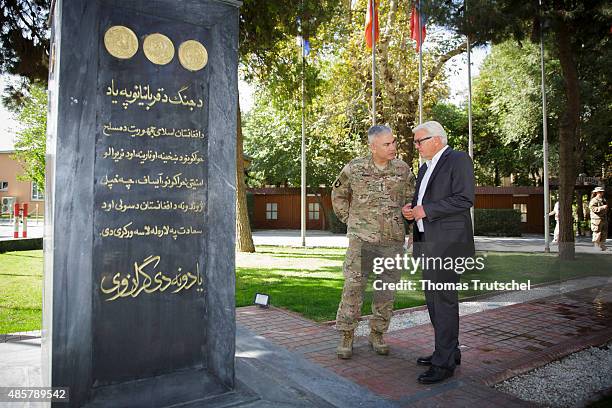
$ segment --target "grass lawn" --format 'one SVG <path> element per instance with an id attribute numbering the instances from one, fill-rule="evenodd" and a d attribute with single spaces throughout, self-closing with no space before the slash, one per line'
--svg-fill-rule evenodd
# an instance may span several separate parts
<path id="1" fill-rule="evenodd" d="M 335 248 L 312 248 L 308 249 L 266 246 L 260 246 L 255 254 L 237 254 L 237 275 L 236 302 L 237 306 L 251 305 L 255 292 L 269 293 L 273 305 L 289 309 L 317 321 L 334 320 L 343 285 L 342 267 L 345 249 Z M 555 254 L 487 253 L 484 259 L 485 268 L 481 271 L 465 272 L 461 278 L 462 282 L 473 280 L 508 282 L 512 280 L 523 282 L 530 280 L 532 285 L 578 277 L 597 276 L 612 276 L 612 256 L 603 255 L 577 254 L 574 262 L 560 262 Z M 414 284 L 420 290 L 396 292 L 395 309 L 424 305 L 424 295 L 420 288 L 420 284 Z M 366 290 L 362 314 L 371 314 L 372 287 L 370 284 Z M 418 271 L 414 276 L 404 272 L 401 279 L 417 281 L 423 278 Z M 468 297 L 485 293 L 481 291 L 468 290 L 460 292 L 460 297 Z"/>
<path id="2" fill-rule="evenodd" d="M 333 320 L 340 298 L 343 282 L 342 271 L 345 249 L 337 248 L 299 248 L 260 246 L 254 254 L 237 253 L 236 306 L 250 305 L 257 291 L 269 294 L 273 305 L 289 309 L 317 321 Z M 41 325 L 42 273 L 42 250 L 0 253 L 0 333 L 39 329 Z M 488 253 L 484 261 L 485 270 L 465 272 L 461 281 L 475 280 L 508 282 L 513 279 L 522 283 L 529 279 L 534 284 L 578 277 L 601 275 L 611 276 L 612 266 L 612 256 L 604 255 L 577 254 L 575 262 L 560 262 L 556 255 L 542 254 Z M 397 291 L 395 308 L 405 308 L 424 304 L 424 296 L 420 290 L 412 291 Z M 372 295 L 371 285 L 365 295 L 363 314 L 369 314 Z M 413 276 L 406 273 L 401 278 L 418 281 L 421 277 L 419 272 Z M 464 297 L 482 293 L 471 290 L 459 293 Z"/>
<path id="3" fill-rule="evenodd" d="M 22 331 L 41 329 L 42 303 L 42 277 L 43 255 L 42 250 L 33 250 L 31 251 L 9 252 L 0 255 L 0 334 Z"/>

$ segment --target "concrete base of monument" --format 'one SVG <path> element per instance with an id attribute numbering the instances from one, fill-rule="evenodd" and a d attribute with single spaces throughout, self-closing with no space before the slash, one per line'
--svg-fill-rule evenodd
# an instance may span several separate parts
<path id="1" fill-rule="evenodd" d="M 190 407 L 195 406 L 218 407 L 254 400 L 254 396 L 245 393 L 237 392 L 228 389 L 218 382 L 215 377 L 204 370 L 188 370 L 141 380 L 133 381 L 96 388 L 93 394 L 92 401 L 84 406 L 84 408 L 99 408 L 116 406 L 129 407 L 159 407 L 182 406 Z"/>
<path id="2" fill-rule="evenodd" d="M 168 383 L 161 382 L 170 379 L 160 377 L 141 382 L 141 392 L 149 395 L 142 404 L 134 404 L 135 400 L 127 401 L 133 393 L 122 393 L 120 387 L 109 387 L 97 394 L 95 406 L 137 406 L 158 407 L 177 406 L 175 402 L 170 402 L 172 395 L 167 390 L 180 385 L 184 393 L 181 401 L 187 401 L 192 394 L 191 401 L 179 405 L 183 407 L 205 407 L 209 408 L 238 407 L 391 407 L 395 404 L 374 394 L 359 385 L 337 375 L 331 371 L 311 363 L 299 355 L 279 347 L 243 328 L 238 325 L 236 340 L 236 387 L 232 390 L 224 390 L 214 383 L 214 379 L 208 378 L 204 374 L 199 378 L 180 378 L 180 374 Z M 41 360 L 40 339 L 29 339 L 21 341 L 11 341 L 0 344 L 0 387 L 33 387 L 41 385 Z M 197 391 L 209 386 L 212 392 L 205 397 L 197 397 Z M 40 403 L 25 403 L 26 407 L 41 407 L 46 405 Z M 179 385 L 181 380 L 186 382 Z"/>
<path id="3" fill-rule="evenodd" d="M 277 346 L 237 324 L 236 353 L 236 373 L 238 382 L 257 394 L 259 400 L 248 407 L 340 407 L 394 407 L 398 404 L 378 396 L 367 389 L 338 375 L 331 371 L 308 361 L 301 356 Z"/>

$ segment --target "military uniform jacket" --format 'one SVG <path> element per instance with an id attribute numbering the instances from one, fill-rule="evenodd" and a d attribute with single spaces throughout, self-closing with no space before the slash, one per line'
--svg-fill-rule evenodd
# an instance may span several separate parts
<path id="1" fill-rule="evenodd" d="M 603 206 L 607 204 L 606 200 L 603 198 L 599 198 L 596 196 L 591 199 L 589 203 L 590 214 L 592 230 L 597 231 L 600 226 L 607 225 L 607 216 L 608 208 L 604 209 Z"/>
<path id="2" fill-rule="evenodd" d="M 347 235 L 358 238 L 367 242 L 378 243 L 403 241 L 405 237 L 405 228 L 401 208 L 407 203 L 411 202 L 415 189 L 415 179 L 408 165 L 401 160 L 395 159 L 388 162 L 387 167 L 381 170 L 375 166 L 371 156 L 354 159 L 345 166 L 334 183 L 332 193 L 332 202 L 335 213 L 341 221 L 347 224 Z"/>

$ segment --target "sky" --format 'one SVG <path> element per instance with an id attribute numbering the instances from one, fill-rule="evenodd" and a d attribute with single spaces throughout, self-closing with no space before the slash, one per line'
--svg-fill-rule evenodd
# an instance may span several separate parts
<path id="1" fill-rule="evenodd" d="M 0 151 L 11 150 L 13 149 L 13 144 L 14 140 L 15 130 L 18 126 L 18 122 L 13 119 L 13 115 L 0 103 Z M 0 91 L 4 90 L 4 85 L 6 80 L 5 76 L 0 75 Z"/>
<path id="2" fill-rule="evenodd" d="M 467 59 L 467 53 L 462 54 L 454 57 L 446 63 L 446 70 L 449 78 L 450 96 L 449 101 L 455 104 L 458 104 L 467 100 L 468 86 Z M 478 76 L 482 62 L 490 52 L 490 46 L 484 46 L 472 49 L 471 56 L 471 65 L 472 87 L 474 78 Z"/>

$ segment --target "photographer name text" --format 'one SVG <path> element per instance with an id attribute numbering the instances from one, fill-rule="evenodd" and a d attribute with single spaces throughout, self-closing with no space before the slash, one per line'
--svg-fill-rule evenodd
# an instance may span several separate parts
<path id="1" fill-rule="evenodd" d="M 480 280 L 472 280 L 468 282 L 433 282 L 429 280 L 401 280 L 398 282 L 384 282 L 381 280 L 374 280 L 373 285 L 374 290 L 397 290 L 401 291 L 412 290 L 445 291 L 466 291 L 470 290 L 485 291 L 518 291 L 531 290 L 531 281 L 522 282 L 518 282 L 514 280 L 507 282 L 491 281 L 493 282 L 484 282 Z"/>

